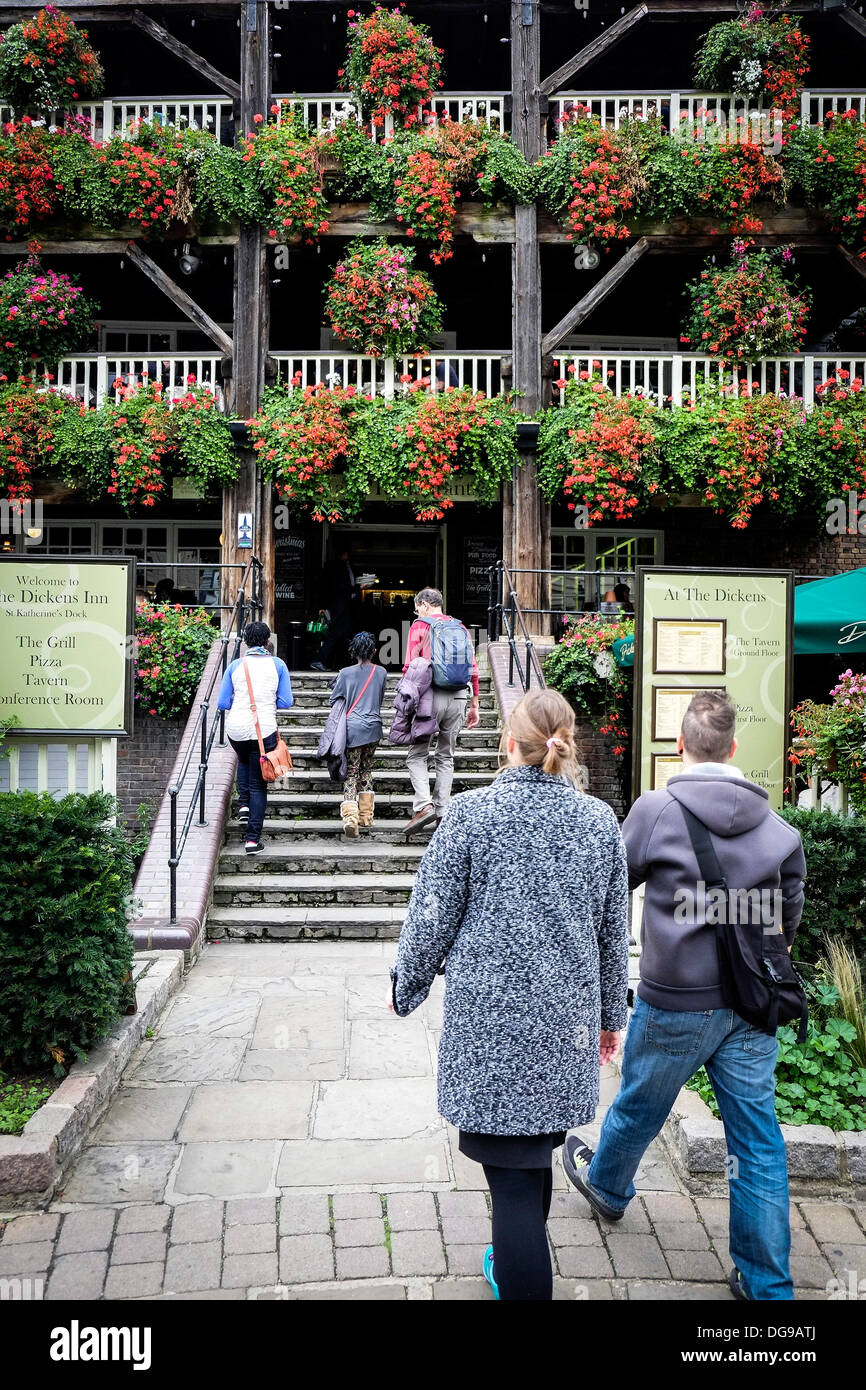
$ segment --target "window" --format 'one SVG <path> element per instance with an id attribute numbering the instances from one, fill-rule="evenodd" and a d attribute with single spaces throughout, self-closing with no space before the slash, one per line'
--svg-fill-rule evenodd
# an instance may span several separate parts
<path id="1" fill-rule="evenodd" d="M 634 586 L 632 576 L 637 567 L 662 563 L 663 557 L 663 533 L 650 531 L 592 530 L 554 530 L 551 535 L 551 567 L 553 571 L 568 571 L 567 575 L 554 576 L 551 583 L 551 608 L 567 612 L 595 611 L 606 590 L 621 582 Z"/>
<path id="2" fill-rule="evenodd" d="M 220 582 L 218 568 L 203 568 L 207 566 L 219 566 L 221 559 L 221 551 L 218 527 L 195 527 L 179 526 L 177 532 L 177 549 L 176 556 L 178 563 L 190 561 L 195 567 L 174 570 L 176 587 L 182 591 L 196 596 L 182 601 L 198 602 L 206 606 L 215 606 L 219 604 Z"/>
<path id="3" fill-rule="evenodd" d="M 35 553 L 60 555 L 87 554 L 94 554 L 92 526 L 75 523 L 69 524 L 52 522 L 45 525 L 41 541 L 37 544 L 29 544 L 26 549 Z"/>

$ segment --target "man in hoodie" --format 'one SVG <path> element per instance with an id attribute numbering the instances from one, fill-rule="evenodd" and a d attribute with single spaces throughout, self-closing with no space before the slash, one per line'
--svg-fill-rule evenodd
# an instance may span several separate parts
<path id="1" fill-rule="evenodd" d="M 596 1212 L 609 1221 L 619 1221 L 635 1192 L 633 1178 L 647 1148 L 662 1128 L 680 1088 L 705 1065 L 724 1122 L 729 1158 L 731 1287 L 736 1297 L 752 1300 L 790 1300 L 793 1296 L 789 1265 L 790 1237 L 786 1149 L 774 1111 L 775 1036 L 757 1030 L 726 1005 L 720 982 L 713 921 L 706 922 L 706 894 L 682 810 L 687 807 L 709 830 L 732 900 L 744 901 L 736 890 L 758 889 L 761 903 L 773 902 L 790 951 L 802 911 L 805 863 L 800 834 L 770 809 L 767 791 L 746 779 L 730 761 L 736 750 L 734 705 L 725 693 L 708 691 L 695 697 L 687 709 L 677 747 L 683 761 L 683 773 L 669 780 L 664 790 L 645 792 L 633 806 L 623 826 L 631 889 L 645 882 L 640 982 L 624 1051 L 620 1091 L 605 1116 L 595 1156 L 577 1134 L 568 1135 L 562 1152 L 566 1174 Z M 602 1033 L 602 1048 L 615 1040 Z"/>

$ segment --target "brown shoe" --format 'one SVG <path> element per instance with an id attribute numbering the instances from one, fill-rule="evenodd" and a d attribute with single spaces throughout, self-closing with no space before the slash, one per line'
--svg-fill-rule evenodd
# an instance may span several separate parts
<path id="1" fill-rule="evenodd" d="M 435 813 L 433 805 L 429 804 L 428 806 L 416 812 L 410 820 L 405 829 L 405 833 L 407 837 L 412 834 L 430 824 L 435 818 Z"/>

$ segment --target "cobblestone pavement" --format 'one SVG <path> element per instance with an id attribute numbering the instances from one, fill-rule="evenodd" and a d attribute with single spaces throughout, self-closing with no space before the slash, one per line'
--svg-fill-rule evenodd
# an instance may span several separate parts
<path id="1" fill-rule="evenodd" d="M 438 1118 L 435 1106 L 434 1057 L 441 1017 L 441 980 L 426 1005 L 405 1021 L 387 1012 L 388 970 L 394 943 L 337 942 L 302 945 L 218 945 L 209 947 L 126 1072 L 124 1083 L 48 1211 L 0 1221 L 0 1280 L 31 1279 L 31 1295 L 48 1299 L 471 1299 L 492 1297 L 479 1271 L 491 1227 L 482 1170 L 458 1153 L 455 1133 Z M 616 1228 L 599 1222 L 567 1183 L 557 1157 L 549 1230 L 559 1299 L 728 1299 L 727 1200 L 688 1196 L 658 1143 L 651 1148 L 637 1178 L 639 1196 Z M 792 1263 L 798 1298 L 823 1299 L 834 1276 L 845 1287 L 866 1273 L 866 1204 L 803 1198 L 792 1204 Z M 593 1137 L 619 1082 L 607 1071 Z"/>

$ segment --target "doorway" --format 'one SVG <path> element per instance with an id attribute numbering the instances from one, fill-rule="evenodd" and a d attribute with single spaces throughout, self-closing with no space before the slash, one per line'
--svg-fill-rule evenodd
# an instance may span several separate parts
<path id="1" fill-rule="evenodd" d="M 388 648 L 388 633 L 399 634 L 400 651 L 404 646 L 403 633 L 414 617 L 413 597 L 420 589 L 430 586 L 442 589 L 445 570 L 445 527 L 432 527 L 428 525 L 360 523 L 329 528 L 333 552 L 338 555 L 344 548 L 348 550 L 356 580 L 362 583 L 358 623 Z"/>

